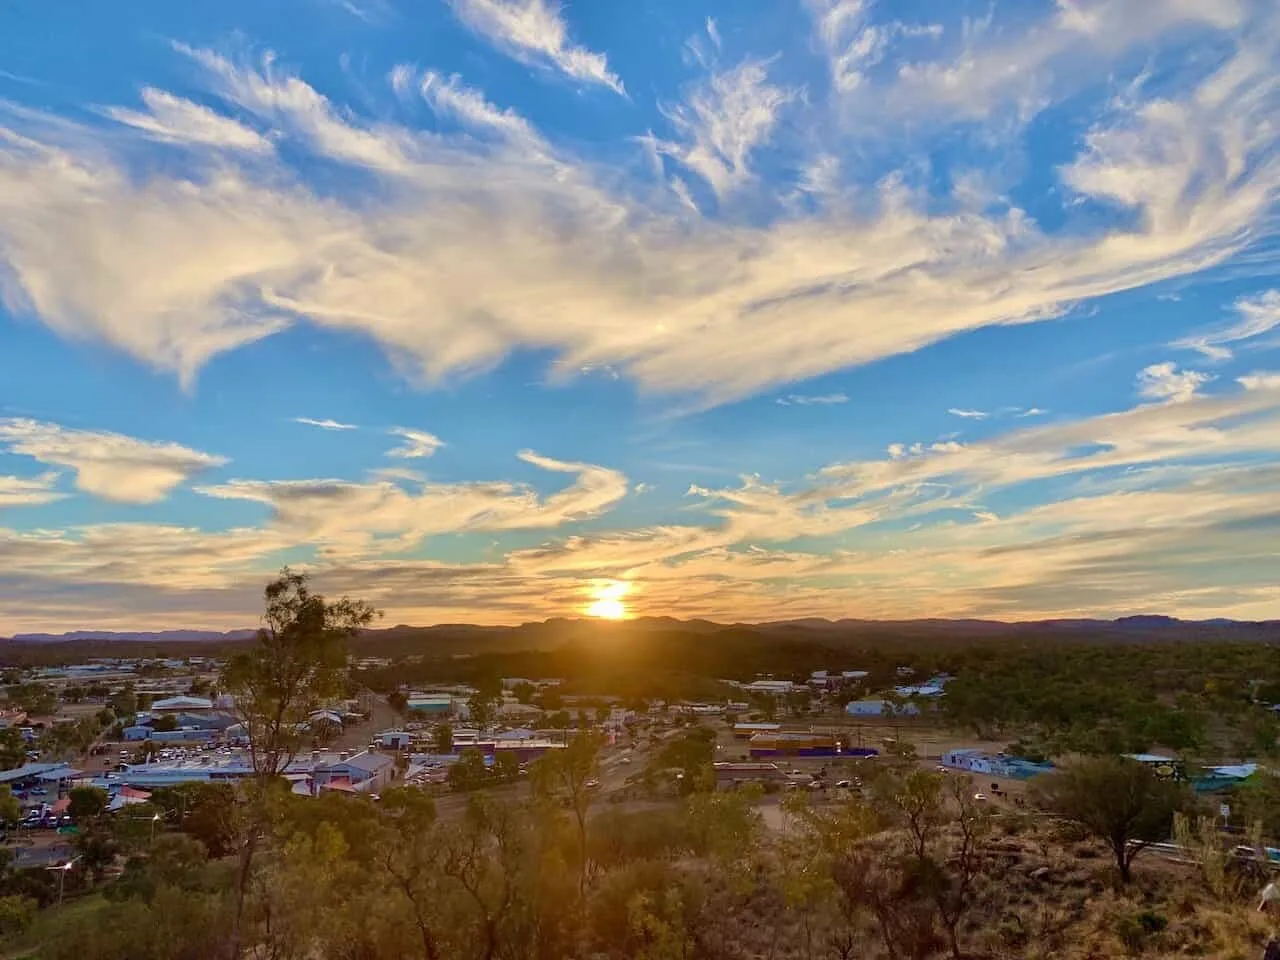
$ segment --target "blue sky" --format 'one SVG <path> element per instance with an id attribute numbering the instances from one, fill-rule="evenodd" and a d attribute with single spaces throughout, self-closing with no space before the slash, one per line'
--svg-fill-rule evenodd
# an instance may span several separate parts
<path id="1" fill-rule="evenodd" d="M 131 5 L 127 16 L 96 3 L 6 5 L 0 23 L 0 634 L 87 628 L 233 627 L 253 621 L 262 582 L 285 561 L 313 571 L 321 590 L 369 596 L 393 622 L 511 622 L 592 611 L 721 618 L 985 616 L 1005 619 L 1160 612 L 1192 617 L 1280 618 L 1280 280 L 1276 272 L 1280 147 L 1280 12 L 1263 0 L 1042 0 L 998 3 L 844 0 L 616 4 L 538 0 L 300 0 Z"/>

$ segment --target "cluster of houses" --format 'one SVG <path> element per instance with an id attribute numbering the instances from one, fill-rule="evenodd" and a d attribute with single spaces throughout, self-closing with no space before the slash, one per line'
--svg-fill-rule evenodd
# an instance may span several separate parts
<path id="1" fill-rule="evenodd" d="M 853 717 L 905 717 L 920 716 L 922 705 L 935 704 L 944 695 L 946 686 L 953 678 L 947 674 L 939 674 L 922 683 L 899 685 L 893 688 L 893 699 L 882 696 L 852 701 L 845 705 L 846 714 Z"/>

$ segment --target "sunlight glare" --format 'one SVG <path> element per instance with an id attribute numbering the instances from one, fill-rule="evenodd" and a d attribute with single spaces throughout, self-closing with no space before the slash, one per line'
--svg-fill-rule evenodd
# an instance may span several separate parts
<path id="1" fill-rule="evenodd" d="M 625 581 L 607 581 L 593 588 L 592 594 L 595 599 L 585 608 L 585 612 L 589 617 L 612 620 L 621 620 L 629 617 L 629 612 L 622 599 L 630 592 L 631 584 Z"/>

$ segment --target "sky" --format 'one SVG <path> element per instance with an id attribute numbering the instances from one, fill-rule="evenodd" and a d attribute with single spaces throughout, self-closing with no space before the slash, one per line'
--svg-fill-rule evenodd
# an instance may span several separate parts
<path id="1" fill-rule="evenodd" d="M 555 616 L 663 615 L 717 619 L 1124 616 L 1280 618 L 1280 7 L 1267 0 L 576 0 L 303 0 L 106 3 L 0 4 L 0 635 L 85 629 L 236 628 L 256 622 L 263 584 L 285 563 L 311 573 L 318 591 L 369 598 L 392 623 L 515 623 Z"/>

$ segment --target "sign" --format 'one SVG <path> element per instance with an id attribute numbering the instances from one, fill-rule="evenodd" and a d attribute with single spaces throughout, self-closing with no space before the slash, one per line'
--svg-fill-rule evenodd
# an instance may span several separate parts
<path id="1" fill-rule="evenodd" d="M 1220 814 L 1224 820 L 1230 819 L 1231 810 L 1230 805 L 1226 803 L 1222 803 L 1220 806 Z"/>

